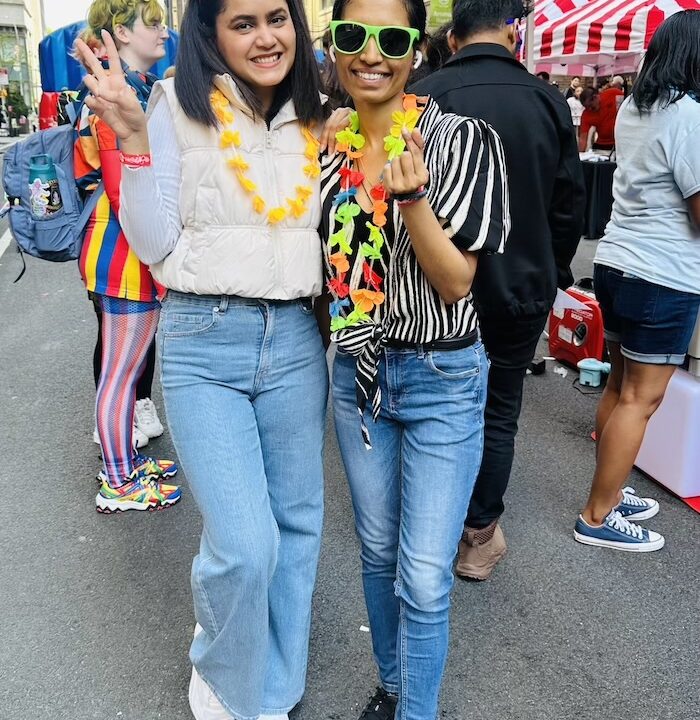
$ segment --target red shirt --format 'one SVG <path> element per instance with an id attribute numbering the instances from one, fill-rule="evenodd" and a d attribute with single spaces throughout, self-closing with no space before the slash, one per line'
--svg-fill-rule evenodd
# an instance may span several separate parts
<path id="1" fill-rule="evenodd" d="M 586 138 L 591 127 L 596 127 L 599 136 L 594 145 L 611 150 L 614 146 L 614 130 L 617 113 L 624 97 L 624 92 L 616 88 L 610 88 L 599 93 L 600 106 L 598 111 L 586 109 L 582 114 L 580 130 L 580 137 Z"/>

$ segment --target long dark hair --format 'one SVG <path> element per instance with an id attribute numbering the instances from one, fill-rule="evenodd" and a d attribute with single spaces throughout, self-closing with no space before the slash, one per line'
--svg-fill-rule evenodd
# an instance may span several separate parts
<path id="1" fill-rule="evenodd" d="M 640 112 L 649 112 L 654 104 L 658 101 L 662 107 L 667 107 L 689 93 L 700 98 L 700 10 L 686 10 L 674 14 L 665 20 L 656 31 L 651 41 L 638 77 L 632 92 L 636 106 Z"/>
<path id="2" fill-rule="evenodd" d="M 423 0 L 402 0 L 408 15 L 411 27 L 419 30 L 420 36 L 417 42 L 419 45 L 425 37 L 427 17 L 426 9 Z M 341 20 L 345 9 L 350 0 L 335 0 L 332 11 L 332 20 Z"/>
<path id="3" fill-rule="evenodd" d="M 219 52 L 216 43 L 216 18 L 224 10 L 227 0 L 189 0 L 183 18 L 176 67 L 175 84 L 176 94 L 185 114 L 191 119 L 214 128 L 219 124 L 209 102 L 214 76 L 228 74 L 233 77 L 243 97 L 257 119 L 265 117 L 261 102 L 251 87 L 241 79 L 234 75 Z M 291 18 L 296 31 L 296 53 L 294 63 L 288 75 L 276 90 L 274 102 L 265 119 L 271 119 L 289 98 L 293 98 L 297 115 L 302 124 L 310 126 L 324 119 L 324 112 L 319 93 L 322 85 L 305 14 L 299 0 L 286 0 Z"/>

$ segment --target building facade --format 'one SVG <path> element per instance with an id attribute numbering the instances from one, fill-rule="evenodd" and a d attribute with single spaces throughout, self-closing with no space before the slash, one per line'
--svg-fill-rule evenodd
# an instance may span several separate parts
<path id="1" fill-rule="evenodd" d="M 0 0 L 0 97 L 22 97 L 29 109 L 38 106 L 41 93 L 41 85 L 39 69 L 38 46 L 44 34 L 42 4 L 42 0 Z"/>
<path id="2" fill-rule="evenodd" d="M 333 0 L 304 0 L 304 4 L 309 25 L 314 44 L 317 48 L 321 49 L 323 35 L 330 23 L 333 4 Z"/>
<path id="3" fill-rule="evenodd" d="M 167 23 L 169 27 L 177 30 L 179 27 L 186 3 L 185 0 L 163 0 L 164 7 L 166 12 Z"/>

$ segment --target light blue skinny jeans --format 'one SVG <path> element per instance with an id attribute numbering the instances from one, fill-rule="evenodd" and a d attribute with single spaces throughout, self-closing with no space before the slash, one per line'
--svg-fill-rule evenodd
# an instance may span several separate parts
<path id="1" fill-rule="evenodd" d="M 162 382 L 169 429 L 180 461 L 204 523 L 198 556 L 194 557 L 191 579 L 196 620 L 204 630 L 193 640 L 189 658 L 226 710 L 237 720 L 252 720 L 262 714 L 284 714 L 299 702 L 305 687 L 312 597 L 320 548 L 323 513 L 323 474 L 322 455 L 328 383 L 325 355 L 310 301 L 278 302 L 223 296 L 197 296 L 170 292 L 163 304 L 159 329 Z"/>
<path id="2" fill-rule="evenodd" d="M 338 351 L 333 368 L 333 405 L 337 435 L 350 486 L 361 549 L 363 583 L 375 658 L 383 688 L 399 696 L 395 720 L 433 720 L 437 717 L 439 692 L 445 667 L 448 646 L 450 593 L 454 581 L 452 567 L 482 456 L 488 364 L 481 341 L 466 349 L 443 351 L 385 349 L 379 368 L 379 381 L 382 394 L 381 412 L 376 425 L 366 411 L 373 450 L 366 450 L 361 434 L 355 394 L 355 358 Z"/>

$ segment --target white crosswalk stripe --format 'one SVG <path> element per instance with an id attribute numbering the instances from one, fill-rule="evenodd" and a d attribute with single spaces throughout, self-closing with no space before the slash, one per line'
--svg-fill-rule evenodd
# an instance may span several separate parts
<path id="1" fill-rule="evenodd" d="M 0 257 L 1 257 L 9 245 L 11 241 L 12 237 L 9 227 L 5 232 L 0 239 Z"/>

